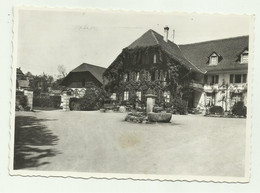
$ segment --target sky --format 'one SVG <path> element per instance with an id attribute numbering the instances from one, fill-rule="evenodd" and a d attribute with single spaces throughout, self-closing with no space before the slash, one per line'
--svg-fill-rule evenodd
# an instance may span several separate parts
<path id="1" fill-rule="evenodd" d="M 87 63 L 104 67 L 108 67 L 122 51 L 122 49 L 126 47 L 148 30 L 151 29 L 163 35 L 165 25 L 169 26 L 169 39 L 174 41 L 177 44 L 185 44 L 245 35 L 249 35 L 249 25 L 250 17 L 245 15 L 196 14 L 178 13 L 118 11 L 84 10 L 48 10 L 20 10 L 19 13 L 17 37 L 17 62 L 16 66 L 21 68 L 24 73 L 29 72 L 35 75 L 39 75 L 43 73 L 49 74 L 54 76 L 58 74 L 58 65 L 63 65 L 67 73 L 83 63 Z M 175 34 L 173 38 L 173 30 L 175 30 Z"/>

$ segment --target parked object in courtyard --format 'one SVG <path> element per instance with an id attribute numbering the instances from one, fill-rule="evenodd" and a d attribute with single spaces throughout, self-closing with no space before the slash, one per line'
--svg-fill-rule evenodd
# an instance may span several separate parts
<path id="1" fill-rule="evenodd" d="M 125 118 L 125 121 L 131 122 L 142 123 L 147 120 L 145 115 L 144 115 L 141 113 L 134 112 L 130 112 L 130 114 L 129 112 Z"/>
<path id="2" fill-rule="evenodd" d="M 123 113 L 126 112 L 126 108 L 124 106 L 120 106 L 119 108 L 119 112 Z"/>
<path id="3" fill-rule="evenodd" d="M 171 113 L 157 113 L 152 112 L 148 113 L 148 121 L 151 122 L 160 122 L 167 123 L 171 121 L 172 115 Z"/>

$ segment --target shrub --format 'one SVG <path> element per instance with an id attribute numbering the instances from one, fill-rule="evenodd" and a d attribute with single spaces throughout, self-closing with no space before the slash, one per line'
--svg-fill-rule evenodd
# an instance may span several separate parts
<path id="1" fill-rule="evenodd" d="M 247 113 L 247 108 L 242 101 L 237 102 L 235 105 L 234 105 L 232 109 L 232 113 L 233 115 L 242 116 L 246 117 Z"/>
<path id="2" fill-rule="evenodd" d="M 16 94 L 16 106 L 17 106 L 21 105 L 23 108 L 27 107 L 28 102 L 27 97 L 28 96 L 25 96 L 23 92 L 19 91 L 17 91 Z"/>
<path id="3" fill-rule="evenodd" d="M 52 101 L 52 106 L 55 108 L 60 108 L 61 100 L 61 96 L 51 96 L 50 98 Z"/>
<path id="4" fill-rule="evenodd" d="M 101 103 L 99 103 L 98 98 L 94 98 L 94 96 L 85 95 L 83 98 L 70 98 L 69 106 L 70 110 L 74 110 L 78 111 L 82 110 L 83 111 L 96 110 L 100 108 L 101 107 Z"/>
<path id="5" fill-rule="evenodd" d="M 180 114 L 187 114 L 187 102 L 183 100 L 180 98 L 176 98 L 175 100 L 174 98 L 173 105 L 174 111 L 175 111 Z"/>
<path id="6" fill-rule="evenodd" d="M 211 108 L 210 106 L 209 112 L 210 114 L 223 115 L 224 113 L 224 109 L 220 106 L 212 106 Z"/>
<path id="7" fill-rule="evenodd" d="M 81 110 L 80 105 L 80 99 L 78 98 L 70 98 L 69 106 L 70 110 L 74 110 L 78 111 Z"/>

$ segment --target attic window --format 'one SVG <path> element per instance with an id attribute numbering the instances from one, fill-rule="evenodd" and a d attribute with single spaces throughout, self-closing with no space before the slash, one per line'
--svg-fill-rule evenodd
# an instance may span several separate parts
<path id="1" fill-rule="evenodd" d="M 245 50 L 241 55 L 241 63 L 248 63 L 248 50 Z"/>
<path id="2" fill-rule="evenodd" d="M 209 61 L 209 65 L 217 65 L 218 63 L 218 55 L 215 53 L 213 53 L 210 57 Z"/>

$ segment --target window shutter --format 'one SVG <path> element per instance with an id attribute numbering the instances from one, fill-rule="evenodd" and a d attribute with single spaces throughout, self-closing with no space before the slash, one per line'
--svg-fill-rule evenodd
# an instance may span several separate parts
<path id="1" fill-rule="evenodd" d="M 215 83 L 218 84 L 219 80 L 219 75 L 216 75 L 216 78 Z"/>
<path id="2" fill-rule="evenodd" d="M 243 83 L 246 83 L 247 81 L 247 74 L 243 74 Z"/>
<path id="3" fill-rule="evenodd" d="M 234 83 L 233 80 L 234 75 L 232 73 L 230 76 L 230 83 Z"/>

